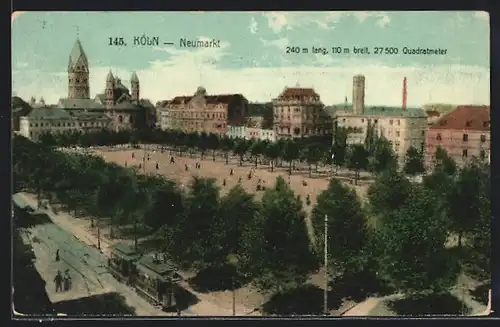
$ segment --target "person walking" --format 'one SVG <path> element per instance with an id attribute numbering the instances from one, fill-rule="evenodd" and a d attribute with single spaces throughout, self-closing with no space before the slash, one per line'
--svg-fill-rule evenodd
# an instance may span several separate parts
<path id="1" fill-rule="evenodd" d="M 56 256 L 55 261 L 60 261 L 59 249 L 57 249 L 56 252 Z"/>
<path id="2" fill-rule="evenodd" d="M 68 268 L 65 272 L 64 281 L 64 289 L 65 291 L 69 291 L 70 290 L 72 285 L 71 280 L 71 276 L 69 274 L 69 270 Z"/>
<path id="3" fill-rule="evenodd" d="M 60 271 L 58 270 L 57 274 L 54 279 L 55 284 L 55 288 L 56 292 L 62 291 L 62 286 L 63 278 Z"/>

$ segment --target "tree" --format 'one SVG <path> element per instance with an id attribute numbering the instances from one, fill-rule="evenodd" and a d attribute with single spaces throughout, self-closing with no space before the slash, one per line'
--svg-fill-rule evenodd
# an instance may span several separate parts
<path id="1" fill-rule="evenodd" d="M 481 176 L 481 182 L 478 195 L 479 201 L 479 216 L 474 221 L 474 225 L 469 234 L 467 244 L 472 253 L 471 263 L 473 268 L 471 271 L 472 275 L 481 280 L 491 280 L 491 233 L 492 225 L 491 202 L 491 171 L 487 165 L 483 165 L 483 171 L 484 175 Z"/>
<path id="2" fill-rule="evenodd" d="M 366 149 L 365 149 L 363 145 L 356 144 L 351 146 L 350 146 L 348 150 L 347 165 L 349 169 L 353 169 L 355 172 L 355 183 L 356 185 L 359 177 L 359 171 L 367 168 L 368 160 L 368 153 Z"/>
<path id="3" fill-rule="evenodd" d="M 448 199 L 450 207 L 449 216 L 452 230 L 458 235 L 458 246 L 462 247 L 462 238 L 471 231 L 479 218 L 481 214 L 482 196 L 482 191 L 486 173 L 482 171 L 480 165 L 474 162 L 466 165 L 458 172 L 458 176 L 449 193 Z"/>
<path id="4" fill-rule="evenodd" d="M 337 126 L 335 128 L 332 147 L 331 152 L 329 155 L 330 159 L 333 154 L 333 162 L 337 168 L 344 165 L 346 160 L 347 148 L 347 140 L 349 132 L 347 128 Z"/>
<path id="5" fill-rule="evenodd" d="M 257 140 L 256 140 L 251 144 L 250 148 L 250 152 L 255 161 L 254 164 L 256 169 L 258 165 L 258 160 L 259 158 L 263 153 L 265 149 L 266 145 L 263 141 Z"/>
<path id="6" fill-rule="evenodd" d="M 264 151 L 265 156 L 270 160 L 271 166 L 271 172 L 275 171 L 274 170 L 274 166 L 276 165 L 276 161 L 280 156 L 281 150 L 279 144 L 276 142 L 271 142 L 273 143 L 268 143 Z"/>
<path id="7" fill-rule="evenodd" d="M 434 196 L 427 189 L 415 184 L 411 193 L 410 198 L 402 207 L 390 213 L 390 217 L 380 228 L 377 235 L 380 244 L 384 244 L 384 249 L 379 259 L 379 276 L 401 292 L 412 295 L 437 294 L 448 290 L 456 281 L 459 271 L 459 267 L 456 261 L 445 248 L 447 237 L 446 227 L 441 224 L 440 212 L 434 207 Z"/>
<path id="8" fill-rule="evenodd" d="M 289 163 L 289 172 L 291 175 L 293 164 L 293 162 L 298 159 L 300 154 L 298 145 L 297 144 L 294 139 L 287 139 L 284 148 L 283 155 L 283 159 Z"/>
<path id="9" fill-rule="evenodd" d="M 362 210 L 361 203 L 355 191 L 344 185 L 336 179 L 332 179 L 329 184 L 327 189 L 321 192 L 318 197 L 317 202 L 312 212 L 312 222 L 317 243 L 316 247 L 323 257 L 324 239 L 324 217 L 328 217 L 328 262 L 331 273 L 335 276 L 341 276 L 346 272 L 354 273 L 362 268 L 365 257 L 363 251 L 365 247 L 367 239 L 366 220 Z"/>
<path id="10" fill-rule="evenodd" d="M 305 216 L 300 199 L 296 198 L 284 179 L 279 176 L 274 187 L 266 190 L 263 196 L 260 211 L 256 218 L 249 224 L 244 233 L 241 244 L 241 249 L 238 255 L 238 269 L 245 274 L 253 278 L 253 282 L 263 292 L 273 291 L 279 293 L 301 285 L 305 282 L 309 273 L 318 268 L 318 261 L 312 250 L 304 220 Z"/>
<path id="11" fill-rule="evenodd" d="M 405 157 L 404 172 L 410 176 L 414 176 L 419 174 L 423 174 L 425 171 L 423 155 L 422 153 L 412 146 L 407 150 Z"/>
<path id="12" fill-rule="evenodd" d="M 183 214 L 179 222 L 178 233 L 175 237 L 178 242 L 178 247 L 174 254 L 180 262 L 198 268 L 203 268 L 210 265 L 217 265 L 222 262 L 225 262 L 225 254 L 222 247 L 221 240 L 224 236 L 225 231 L 221 230 L 221 225 L 218 221 L 219 205 L 219 188 L 217 187 L 215 179 L 208 179 L 195 177 L 191 184 L 189 194 L 186 196 L 184 210 Z"/>
<path id="13" fill-rule="evenodd" d="M 381 137 L 375 137 L 373 141 L 371 141 L 370 146 L 370 150 L 368 150 L 370 154 L 369 160 L 368 167 L 371 172 L 380 172 L 392 168 L 397 168 L 397 159 L 395 155 L 390 142 L 384 137 L 380 136 Z"/>
<path id="14" fill-rule="evenodd" d="M 457 170 L 457 166 L 455 162 L 447 153 L 442 147 L 438 147 L 436 150 L 434 157 L 435 161 L 435 165 L 434 170 L 441 170 L 446 174 L 451 176 L 455 174 Z"/>
<path id="15" fill-rule="evenodd" d="M 243 164 L 244 157 L 249 148 L 249 143 L 244 139 L 237 139 L 235 143 L 234 142 L 234 146 L 233 150 L 236 155 L 238 155 L 239 159 L 239 166 L 242 166 Z"/>
<path id="16" fill-rule="evenodd" d="M 368 188 L 367 197 L 369 201 L 371 212 L 375 215 L 382 217 L 386 217 L 396 210 L 397 210 L 407 202 L 412 190 L 410 181 L 406 177 L 396 170 L 392 169 L 381 173 L 375 180 L 375 182 Z"/>
<path id="17" fill-rule="evenodd" d="M 145 213 L 144 220 L 145 224 L 154 231 L 157 231 L 162 226 L 167 225 L 170 227 L 177 223 L 178 217 L 183 211 L 183 201 L 181 193 L 176 187 L 175 183 L 167 180 L 159 179 L 155 188 L 151 190 L 152 192 L 152 207 Z"/>
<path id="18" fill-rule="evenodd" d="M 309 168 L 309 176 L 312 177 L 312 165 L 316 165 L 316 171 L 317 169 L 317 165 L 321 158 L 322 153 L 321 151 L 321 147 L 317 144 L 309 144 L 305 149 L 305 158 L 308 164 Z"/>
<path id="19" fill-rule="evenodd" d="M 253 195 L 246 192 L 240 185 L 236 185 L 221 199 L 220 203 L 218 220 L 220 225 L 219 228 L 225 232 L 221 241 L 222 249 L 225 253 L 226 258 L 228 254 L 235 254 L 238 252 L 243 232 L 246 227 L 255 217 L 259 209 L 259 205 L 255 200 Z"/>

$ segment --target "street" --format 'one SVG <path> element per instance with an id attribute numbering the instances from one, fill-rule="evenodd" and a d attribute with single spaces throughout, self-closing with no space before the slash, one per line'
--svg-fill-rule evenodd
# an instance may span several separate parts
<path id="1" fill-rule="evenodd" d="M 105 254 L 100 252 L 95 246 L 96 242 L 92 234 L 64 218 L 70 215 L 59 213 L 55 214 L 49 210 L 40 210 L 46 212 L 53 223 L 39 224 L 29 228 L 21 230 L 23 241 L 32 246 L 36 257 L 35 266 L 46 283 L 46 291 L 52 303 L 71 300 L 108 293 L 117 293 L 124 297 L 127 305 L 135 309 L 136 316 L 169 316 L 176 315 L 176 313 L 167 313 L 149 303 L 141 297 L 130 287 L 117 281 L 106 269 L 107 261 Z M 196 296 L 199 302 L 182 311 L 182 316 L 232 316 L 232 310 L 218 305 L 208 296 L 195 291 L 184 281 L 181 286 Z M 63 273 L 68 269 L 71 277 L 73 286 L 70 291 L 62 292 L 55 292 L 55 286 L 54 279 L 58 270 Z M 32 194 L 18 193 L 29 206 L 36 208 L 36 198 Z M 236 307 L 238 315 L 247 315 L 251 310 L 238 305 Z M 60 261 L 55 261 L 57 248 L 59 249 Z M 255 315 L 259 313 L 251 313 Z"/>

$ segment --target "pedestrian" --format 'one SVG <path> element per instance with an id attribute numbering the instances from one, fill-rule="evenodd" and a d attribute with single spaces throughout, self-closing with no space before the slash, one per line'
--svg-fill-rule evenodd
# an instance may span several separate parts
<path id="1" fill-rule="evenodd" d="M 185 171 L 188 171 L 188 166 L 189 165 L 185 164 Z"/>
<path id="2" fill-rule="evenodd" d="M 69 270 L 68 268 L 65 272 L 64 281 L 64 289 L 65 291 L 69 291 L 70 290 L 72 285 L 71 280 L 71 276 L 69 274 Z"/>
<path id="3" fill-rule="evenodd" d="M 226 179 L 224 179 L 223 182 L 223 186 L 226 186 Z"/>
<path id="4" fill-rule="evenodd" d="M 132 158 L 135 158 L 135 154 L 136 153 L 132 152 Z"/>
<path id="5" fill-rule="evenodd" d="M 239 177 L 238 183 L 241 183 L 242 179 L 243 178 Z"/>
<path id="6" fill-rule="evenodd" d="M 127 162 L 125 162 L 125 167 L 127 167 Z"/>
<path id="7" fill-rule="evenodd" d="M 60 261 L 59 249 L 57 249 L 56 252 L 56 256 L 55 261 Z"/>
<path id="8" fill-rule="evenodd" d="M 234 172 L 233 173 L 233 168 L 231 168 L 230 171 L 230 175 L 232 176 Z"/>
<path id="9" fill-rule="evenodd" d="M 58 270 L 57 274 L 54 279 L 55 285 L 56 289 L 55 287 L 56 292 L 62 291 L 62 286 L 63 278 L 60 271 Z"/>
<path id="10" fill-rule="evenodd" d="M 139 164 L 138 168 L 141 169 L 142 169 L 142 164 Z"/>
<path id="11" fill-rule="evenodd" d="M 156 170 L 159 170 L 159 165 L 157 161 L 156 164 Z"/>

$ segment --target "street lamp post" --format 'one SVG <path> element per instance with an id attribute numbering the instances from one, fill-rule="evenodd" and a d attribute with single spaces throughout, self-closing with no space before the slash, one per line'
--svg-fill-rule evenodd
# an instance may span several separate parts
<path id="1" fill-rule="evenodd" d="M 328 316 L 328 217 L 329 216 L 325 215 L 324 220 L 324 281 L 324 314 Z"/>

